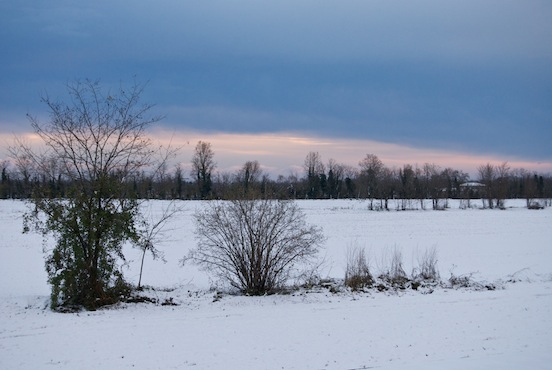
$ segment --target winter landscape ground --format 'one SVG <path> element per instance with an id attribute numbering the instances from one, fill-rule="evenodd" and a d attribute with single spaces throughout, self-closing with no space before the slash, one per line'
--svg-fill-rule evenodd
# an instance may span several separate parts
<path id="1" fill-rule="evenodd" d="M 23 235 L 21 218 L 26 206 L 21 201 L 0 200 L 0 369 L 40 369 L 44 368 L 83 369 L 179 369 L 186 368 L 211 369 L 550 369 L 552 362 L 552 209 L 526 210 L 524 201 L 508 200 L 506 210 L 459 209 L 457 202 L 452 201 L 447 211 L 422 210 L 381 212 L 369 211 L 367 202 L 354 200 L 298 201 L 309 222 L 322 227 L 327 240 L 321 255 L 324 259 L 320 272 L 322 277 L 341 279 L 344 275 L 348 247 L 366 247 L 374 273 L 381 267 L 394 249 L 402 252 L 405 269 L 408 273 L 426 248 L 436 248 L 441 279 L 445 281 L 451 276 L 470 276 L 475 282 L 495 286 L 495 290 L 445 287 L 421 291 L 409 290 L 355 293 L 344 290 L 335 294 L 324 288 L 302 289 L 286 294 L 252 297 L 217 294 L 207 274 L 193 266 L 180 266 L 179 261 L 195 243 L 191 216 L 203 202 L 182 202 L 183 212 L 172 220 L 160 248 L 165 252 L 166 263 L 146 257 L 142 282 L 150 287 L 145 293 L 158 300 L 159 304 L 125 304 L 92 312 L 65 314 L 51 312 L 48 307 L 49 290 L 43 265 L 42 241 L 39 235 Z M 135 284 L 138 280 L 140 252 L 129 249 L 125 276 Z M 159 201 L 150 203 L 146 210 L 157 214 L 167 203 Z M 178 305 L 160 305 L 171 301 Z"/>

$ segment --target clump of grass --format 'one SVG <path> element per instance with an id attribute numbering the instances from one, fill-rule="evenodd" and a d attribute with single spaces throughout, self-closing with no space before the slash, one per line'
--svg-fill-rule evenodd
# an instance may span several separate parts
<path id="1" fill-rule="evenodd" d="M 449 287 L 455 289 L 463 288 L 467 289 L 478 290 L 476 291 L 485 290 L 496 290 L 501 286 L 494 283 L 475 281 L 473 278 L 473 273 L 461 275 L 455 275 L 451 273 L 451 276 L 448 281 L 449 283 Z"/>
<path id="2" fill-rule="evenodd" d="M 345 285 L 355 291 L 362 290 L 365 288 L 370 288 L 374 283 L 374 279 L 370 271 L 369 260 L 366 255 L 365 249 L 357 246 L 348 247 L 347 256 L 347 263 L 345 275 Z"/>
<path id="3" fill-rule="evenodd" d="M 395 248 L 383 269 L 379 277 L 385 284 L 381 284 L 378 287 L 379 290 L 385 290 L 380 288 L 388 285 L 393 288 L 397 289 L 405 289 L 410 280 L 407 275 L 403 267 L 403 260 L 402 253 L 399 248 Z"/>
<path id="4" fill-rule="evenodd" d="M 420 255 L 418 255 L 418 267 L 413 270 L 412 276 L 413 280 L 420 282 L 426 282 L 435 283 L 440 281 L 440 276 L 439 271 L 437 266 L 438 258 L 437 251 L 435 247 L 427 249 Z"/>

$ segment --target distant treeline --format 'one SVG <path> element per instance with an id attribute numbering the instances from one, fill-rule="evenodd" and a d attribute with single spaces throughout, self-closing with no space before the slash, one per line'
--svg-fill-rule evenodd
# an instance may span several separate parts
<path id="1" fill-rule="evenodd" d="M 263 172 L 260 164 L 256 161 L 247 161 L 240 170 L 233 173 L 217 172 L 212 149 L 209 143 L 199 142 L 192 160 L 192 169 L 188 175 L 178 166 L 171 170 L 158 172 L 153 178 L 145 171 L 125 180 L 127 184 L 126 196 L 144 199 L 233 199 L 245 197 L 283 199 L 336 199 L 345 198 L 368 199 L 372 208 L 387 209 L 389 199 L 405 199 L 405 207 L 418 199 L 423 209 L 426 200 L 432 199 L 433 209 L 443 208 L 445 199 L 484 199 L 488 208 L 501 208 L 504 204 L 504 199 L 523 198 L 530 207 L 538 199 L 552 199 L 552 175 L 535 173 L 522 169 L 511 169 L 506 162 L 500 165 L 486 164 L 479 166 L 477 179 L 471 179 L 467 173 L 453 168 L 441 168 L 434 164 L 425 164 L 421 167 L 406 164 L 398 168 L 387 167 L 376 155 L 369 154 L 355 167 L 337 163 L 333 159 L 324 165 L 318 152 L 310 152 L 305 158 L 303 175 L 278 176 L 275 180 Z M 57 176 L 52 176 L 56 171 L 38 171 L 25 164 L 2 161 L 1 165 L 0 199 L 26 199 L 40 192 L 41 196 L 65 198 L 71 185 L 59 170 Z"/>

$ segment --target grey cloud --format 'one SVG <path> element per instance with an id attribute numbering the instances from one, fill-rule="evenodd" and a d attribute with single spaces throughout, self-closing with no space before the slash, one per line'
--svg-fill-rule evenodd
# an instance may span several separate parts
<path id="1" fill-rule="evenodd" d="M 118 2 L 102 0 L 84 3 L 65 0 L 0 2 L 0 44 L 3 54 L 0 64 L 0 112 L 4 118 L 40 111 L 39 96 L 46 91 L 55 96 L 63 96 L 65 83 L 76 78 L 101 78 L 106 85 L 133 77 L 150 81 L 145 98 L 156 103 L 174 119 L 166 124 L 205 125 L 213 130 L 270 131 L 281 129 L 310 130 L 334 136 L 354 136 L 437 146 L 456 146 L 483 151 L 515 152 L 521 155 L 550 158 L 552 79 L 552 42 L 552 3 L 538 0 L 520 1 L 504 0 L 428 1 L 347 0 L 269 1 L 240 0 L 183 1 L 179 0 Z"/>
<path id="2" fill-rule="evenodd" d="M 479 1 L 446 2 L 440 1 L 263 1 L 210 1 L 192 2 L 172 0 L 159 2 L 137 1 L 130 3 L 100 1 L 84 4 L 57 0 L 45 2 L 29 2 L 19 13 L 19 17 L 26 17 L 41 31 L 55 35 L 89 37 L 81 47 L 86 47 L 87 42 L 121 57 L 172 58 L 202 58 L 228 55 L 279 58 L 295 61 L 340 60 L 445 58 L 458 61 L 503 58 L 551 57 L 552 51 L 549 41 L 551 27 L 548 20 L 552 18 L 552 6 L 545 2 Z"/>
<path id="3" fill-rule="evenodd" d="M 427 1 L 418 2 L 406 1 L 284 1 L 272 2 L 242 1 L 238 2 L 217 1 L 195 3 L 177 6 L 168 13 L 162 6 L 148 11 L 130 22 L 135 22 L 133 29 L 138 29 L 141 22 L 152 25 L 150 37 L 161 40 L 165 37 L 173 45 L 182 46 L 181 50 L 161 50 L 186 57 L 188 52 L 201 56 L 213 53 L 276 57 L 299 61 L 356 59 L 441 58 L 462 60 L 497 58 L 517 58 L 551 56 L 552 47 L 548 43 L 551 27 L 548 22 L 552 15 L 552 6 L 542 2 L 468 1 L 457 2 Z"/>

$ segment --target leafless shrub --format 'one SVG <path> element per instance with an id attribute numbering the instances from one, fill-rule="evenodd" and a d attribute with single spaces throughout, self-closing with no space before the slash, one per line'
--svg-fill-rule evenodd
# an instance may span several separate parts
<path id="1" fill-rule="evenodd" d="M 389 285 L 393 288 L 405 289 L 409 279 L 403 267 L 403 260 L 402 253 L 399 248 L 395 248 L 392 253 L 381 273 L 379 277 L 384 283 Z M 381 288 L 379 286 L 379 290 L 386 290 Z"/>
<path id="2" fill-rule="evenodd" d="M 142 251 L 137 289 L 138 290 L 142 290 L 142 280 L 145 256 L 147 252 L 150 252 L 154 260 L 159 259 L 166 262 L 163 252 L 156 247 L 156 244 L 159 244 L 167 240 L 167 234 L 173 230 L 166 229 L 167 223 L 177 214 L 182 211 L 182 208 L 176 205 L 174 201 L 171 201 L 169 205 L 163 209 L 161 215 L 156 218 L 152 215 L 151 203 L 149 209 L 143 208 L 140 222 L 138 224 L 138 229 L 140 237 L 139 241 L 137 244 Z"/>
<path id="3" fill-rule="evenodd" d="M 468 288 L 474 290 L 495 290 L 498 288 L 496 284 L 492 283 L 477 281 L 472 276 L 476 273 L 471 273 L 460 275 L 455 275 L 451 270 L 451 275 L 448 281 L 450 288 L 458 289 L 459 288 Z"/>
<path id="4" fill-rule="evenodd" d="M 211 203 L 206 210 L 198 212 L 195 216 L 198 245 L 184 260 L 191 260 L 240 291 L 246 294 L 255 295 L 269 293 L 283 286 L 296 266 L 313 262 L 320 246 L 324 239 L 321 229 L 306 223 L 304 213 L 291 201 L 257 200 L 239 200 Z"/>
<path id="5" fill-rule="evenodd" d="M 467 274 L 456 276 L 458 275 L 451 274 L 450 278 L 449 279 L 450 286 L 453 288 L 468 288 L 473 286 L 474 282 L 472 278 L 472 274 Z"/>
<path id="6" fill-rule="evenodd" d="M 371 287 L 375 283 L 369 267 L 369 261 L 366 256 L 365 249 L 357 246 L 348 247 L 347 256 L 347 263 L 345 275 L 345 285 L 355 291 Z"/>
<path id="7" fill-rule="evenodd" d="M 437 266 L 438 259 L 437 256 L 437 251 L 435 247 L 431 247 L 433 248 L 426 249 L 422 254 L 418 256 L 418 267 L 413 270 L 412 277 L 414 281 L 421 282 L 438 282 L 440 279 L 440 275 Z"/>
<path id="8" fill-rule="evenodd" d="M 334 286 L 338 289 L 339 287 L 343 285 L 340 279 L 334 279 L 327 276 L 323 277 L 320 272 L 328 269 L 328 261 L 325 256 L 323 257 L 318 256 L 314 261 L 314 259 L 306 266 L 305 266 L 293 276 L 293 284 L 289 287 L 291 291 L 303 289 L 308 290 L 329 289 Z"/>

